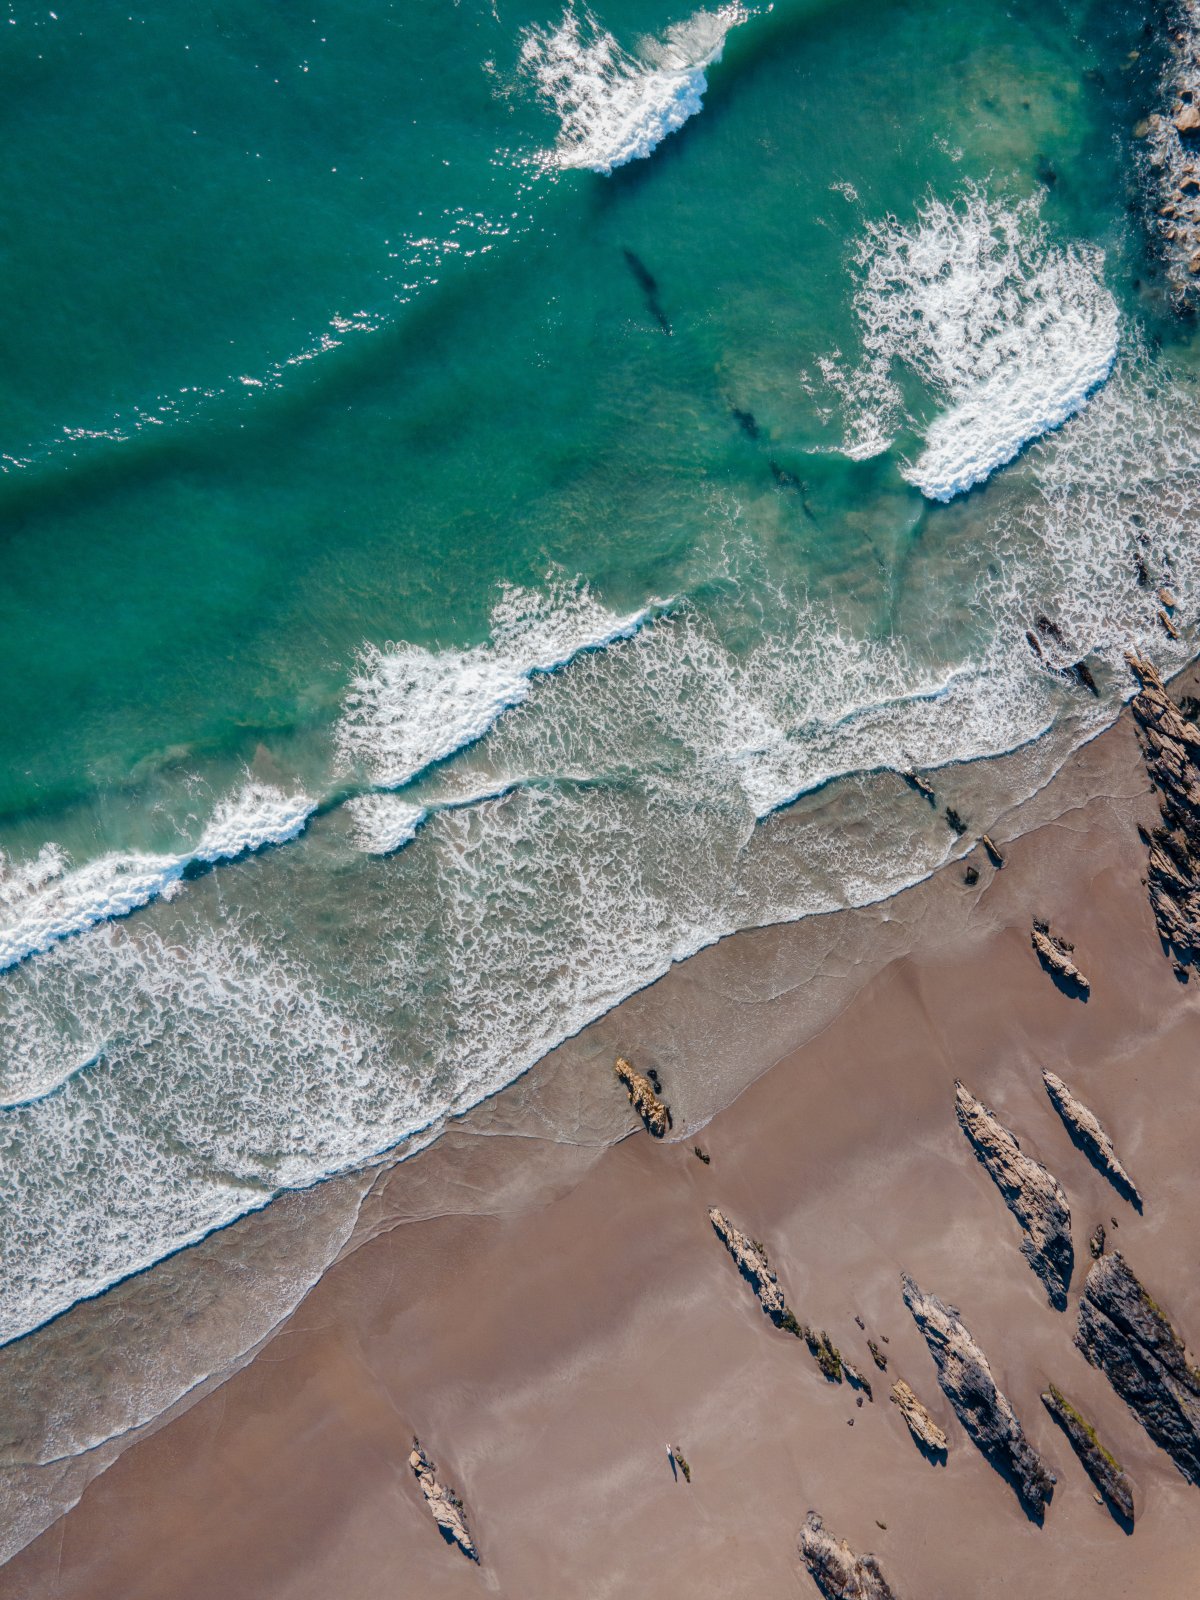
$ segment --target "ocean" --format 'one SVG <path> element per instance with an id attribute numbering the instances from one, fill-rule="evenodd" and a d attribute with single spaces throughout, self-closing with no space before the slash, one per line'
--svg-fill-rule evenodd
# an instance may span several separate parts
<path id="1" fill-rule="evenodd" d="M 0 597 L 0 1342 L 11 1340 L 275 1197 L 424 1139 L 671 964 L 734 930 L 880 899 L 959 854 L 1114 716 L 1131 689 L 1122 654 L 1132 644 L 1169 669 L 1191 658 L 1200 588 L 1200 456 L 1193 324 L 1175 314 L 1146 240 L 1138 122 L 1154 104 L 1162 62 L 1141 6 L 1063 1 L 762 4 L 695 13 L 663 0 L 583 6 L 316 0 L 302 10 L 11 3 L 7 12 L 0 478 L 4 571 Z M 903 778 L 913 767 L 972 806 L 963 838 Z M 1176 602 L 1177 641 L 1157 621 L 1163 584 Z M 1086 657 L 1096 692 L 1068 669 Z"/>

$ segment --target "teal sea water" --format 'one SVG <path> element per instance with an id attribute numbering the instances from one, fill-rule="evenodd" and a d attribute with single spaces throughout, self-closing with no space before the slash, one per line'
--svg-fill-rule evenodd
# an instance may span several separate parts
<path id="1" fill-rule="evenodd" d="M 936 766 L 945 795 L 970 771 L 979 829 L 1116 714 L 1129 643 L 1182 663 L 1200 596 L 1200 469 L 1192 333 L 1167 304 L 1141 228 L 1136 124 L 1153 103 L 1159 63 L 1142 6 L 1078 1 L 814 3 L 690 12 L 673 0 L 611 0 L 595 11 L 490 2 L 129 9 L 61 0 L 55 13 L 13 0 L 3 43 L 0 692 L 0 1339 L 9 1340 L 280 1192 L 352 1167 L 507 1083 L 554 1044 L 677 960 L 733 929 L 866 902 L 924 875 L 963 847 L 898 773 Z M 1177 597 L 1182 638 L 1172 645 L 1155 622 L 1160 582 Z M 1062 669 L 1088 656 L 1096 696 Z"/>

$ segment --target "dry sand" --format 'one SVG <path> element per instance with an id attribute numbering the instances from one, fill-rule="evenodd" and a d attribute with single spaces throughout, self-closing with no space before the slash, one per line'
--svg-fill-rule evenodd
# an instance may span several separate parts
<path id="1" fill-rule="evenodd" d="M 810 1506 L 858 1550 L 874 1549 L 899 1596 L 1192 1600 L 1200 1572 L 1200 1499 L 1071 1342 L 1092 1225 L 1116 1217 L 1112 1240 L 1185 1334 L 1200 1341 L 1199 982 L 1181 987 L 1162 954 L 1140 880 L 1145 854 L 1134 827 L 1154 809 L 1127 717 L 1074 759 L 1041 809 L 1054 818 L 1009 845 L 1007 866 L 967 888 L 958 864 L 873 911 L 735 937 L 674 969 L 380 1183 L 364 1211 L 360 1245 L 330 1270 L 249 1366 L 115 1461 L 71 1511 L 0 1571 L 0 1598 L 106 1600 L 372 1600 L 385 1595 L 451 1600 L 489 1593 L 519 1600 L 817 1595 L 796 1557 L 796 1531 Z M 900 1271 L 960 1308 L 1034 1443 L 1060 1477 L 1044 1527 L 1029 1522 L 1009 1487 L 968 1440 L 937 1386 L 933 1363 L 900 1298 Z M 1062 1181 L 1072 1203 L 1077 1263 L 1068 1312 L 1055 1313 L 1019 1251 L 1020 1231 L 954 1121 L 953 1081 L 960 1076 Z M 766 1244 L 796 1314 L 824 1329 L 876 1384 L 873 1404 L 822 1378 L 803 1344 L 769 1324 L 706 1220 L 711 1203 Z M 628 1114 L 610 1069 L 618 1049 L 660 1070 L 681 1129 L 707 1112 L 738 1041 L 746 1088 L 698 1134 L 712 1165 L 692 1155 L 693 1136 L 660 1145 L 641 1132 L 607 1145 L 604 1130 Z M 1037 1396 L 1051 1379 L 1092 1419 L 1135 1481 L 1139 1522 L 1129 1537 L 1094 1500 L 1090 1484 Z M 1074 1148 L 1040 1084 L 1049 1065 L 1102 1117 L 1146 1202 L 1139 1217 Z M 483 1562 L 477 1569 L 438 1536 L 406 1461 L 414 1432 L 464 1499 Z M 1063 995 L 1040 969 L 1028 942 L 1033 914 L 1070 938 L 1093 989 L 1088 1003 Z M 886 1394 L 893 1373 L 911 1382 L 951 1440 L 944 1467 L 922 1458 Z M 537 1137 L 538 1096 L 560 1124 L 573 1103 L 578 1143 Z M 691 1486 L 673 1479 L 665 1444 L 679 1443 L 692 1466 Z M 889 1355 L 888 1378 L 873 1368 L 856 1313 Z"/>

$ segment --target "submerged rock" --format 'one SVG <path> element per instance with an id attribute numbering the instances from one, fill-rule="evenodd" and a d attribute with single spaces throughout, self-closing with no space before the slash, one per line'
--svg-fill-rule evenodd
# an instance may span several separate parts
<path id="1" fill-rule="evenodd" d="M 1177 304 L 1181 310 L 1196 303 L 1194 283 L 1200 249 L 1200 202 L 1197 198 L 1200 145 L 1200 4 L 1195 0 L 1169 0 L 1165 10 L 1168 59 L 1159 89 L 1160 111 L 1149 117 L 1145 126 L 1148 206 L 1152 231 L 1156 234 Z"/>
<path id="2" fill-rule="evenodd" d="M 617 1059 L 614 1068 L 615 1075 L 626 1086 L 631 1104 L 652 1136 L 661 1139 L 672 1125 L 670 1109 L 656 1092 L 649 1079 L 636 1071 L 624 1057 Z"/>
<path id="3" fill-rule="evenodd" d="M 462 1500 L 436 1480 L 435 1467 L 415 1437 L 409 1462 L 416 1476 L 426 1503 L 447 1542 L 456 1544 L 469 1559 L 478 1562 L 480 1557 L 467 1527 Z"/>
<path id="4" fill-rule="evenodd" d="M 710 1207 L 708 1215 L 714 1229 L 734 1259 L 740 1271 L 750 1284 L 764 1311 L 778 1327 L 804 1340 L 825 1376 L 832 1381 L 841 1382 L 843 1373 L 842 1355 L 823 1330 L 819 1333 L 797 1319 L 788 1307 L 774 1271 L 769 1264 L 765 1248 L 760 1241 L 749 1238 L 731 1223 L 717 1207 Z"/>
<path id="5" fill-rule="evenodd" d="M 959 1081 L 956 1085 L 956 1111 L 960 1125 L 1025 1233 L 1020 1249 L 1045 1287 L 1051 1305 L 1064 1310 L 1074 1262 L 1069 1205 L 1062 1188 L 1046 1168 L 1022 1152 L 1015 1136 L 998 1121 L 991 1109 L 974 1098 Z"/>
<path id="6" fill-rule="evenodd" d="M 1034 1517 L 1040 1519 L 1052 1494 L 1056 1479 L 1026 1439 L 1012 1406 L 996 1384 L 987 1359 L 955 1311 L 932 1295 L 924 1295 L 909 1275 L 902 1276 L 903 1296 L 936 1362 L 940 1384 L 969 1436 L 989 1459 L 1011 1479 L 1023 1504 Z"/>
<path id="7" fill-rule="evenodd" d="M 1044 1069 L 1042 1074 L 1048 1094 L 1070 1132 L 1109 1177 L 1116 1187 L 1127 1194 L 1140 1209 L 1141 1196 L 1117 1156 L 1111 1139 L 1094 1113 L 1074 1096 L 1062 1080 L 1049 1070 Z"/>
<path id="8" fill-rule="evenodd" d="M 1200 730 L 1172 703 L 1155 668 L 1149 661 L 1130 652 L 1126 659 L 1142 685 L 1131 706 L 1147 771 L 1160 795 L 1161 824 L 1149 834 L 1142 834 L 1149 848 L 1147 884 L 1151 906 L 1161 938 L 1181 974 L 1200 957 Z"/>
<path id="9" fill-rule="evenodd" d="M 1200 1372 L 1189 1360 L 1184 1345 L 1164 1312 L 1149 1295 L 1117 1251 L 1100 1257 L 1090 1269 L 1080 1302 L 1076 1343 L 1091 1363 L 1102 1370 L 1154 1441 L 1164 1448 L 1187 1479 L 1200 1485 Z"/>
<path id="10" fill-rule="evenodd" d="M 1051 935 L 1047 923 L 1035 921 L 1032 928 L 1031 943 L 1043 966 L 1055 977 L 1084 994 L 1090 993 L 1090 982 L 1070 958 L 1075 946 L 1061 938 Z"/>
<path id="11" fill-rule="evenodd" d="M 1134 1506 L 1131 1483 L 1119 1463 L 1101 1443 L 1094 1428 L 1067 1400 L 1052 1383 L 1040 1398 L 1066 1433 L 1086 1472 L 1119 1519 L 1131 1524 L 1134 1520 Z"/>
<path id="12" fill-rule="evenodd" d="M 802 1560 L 826 1600 L 897 1600 L 895 1592 L 887 1582 L 874 1554 L 857 1557 L 845 1541 L 838 1541 L 825 1531 L 821 1517 L 814 1511 L 810 1511 L 800 1531 L 799 1549 Z"/>
<path id="13" fill-rule="evenodd" d="M 891 1389 L 891 1399 L 898 1407 L 915 1441 L 929 1452 L 937 1454 L 949 1451 L 947 1437 L 908 1384 L 902 1379 L 897 1379 Z"/>

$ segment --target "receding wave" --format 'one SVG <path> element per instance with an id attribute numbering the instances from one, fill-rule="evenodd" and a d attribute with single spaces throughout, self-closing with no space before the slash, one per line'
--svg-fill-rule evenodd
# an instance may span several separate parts
<path id="1" fill-rule="evenodd" d="M 706 69 L 720 58 L 728 31 L 747 20 L 748 13 L 736 3 L 711 12 L 702 10 L 672 27 L 660 38 L 645 38 L 635 54 L 623 48 L 590 11 L 568 7 L 556 29 L 530 28 L 525 33 L 520 59 L 544 103 L 560 120 L 560 133 L 553 148 L 543 153 L 542 161 L 548 167 L 589 169 L 606 175 L 628 162 L 649 156 L 661 142 L 700 110 L 707 86 Z"/>
<path id="2" fill-rule="evenodd" d="M 859 284 L 853 300 L 862 331 L 863 361 L 851 375 L 833 358 L 822 365 L 825 377 L 844 397 L 847 420 L 846 453 L 859 459 L 885 450 L 907 418 L 896 369 L 917 376 L 944 409 L 926 426 L 924 448 L 903 474 L 930 499 L 946 502 L 984 480 L 1029 443 L 1074 416 L 1108 377 L 1117 354 L 1119 313 L 1103 279 L 1104 252 L 1084 244 L 1055 245 L 1040 218 L 1038 197 L 1013 204 L 989 200 L 980 187 L 969 184 L 953 202 L 928 198 L 910 227 L 893 217 L 869 225 L 854 260 Z"/>

